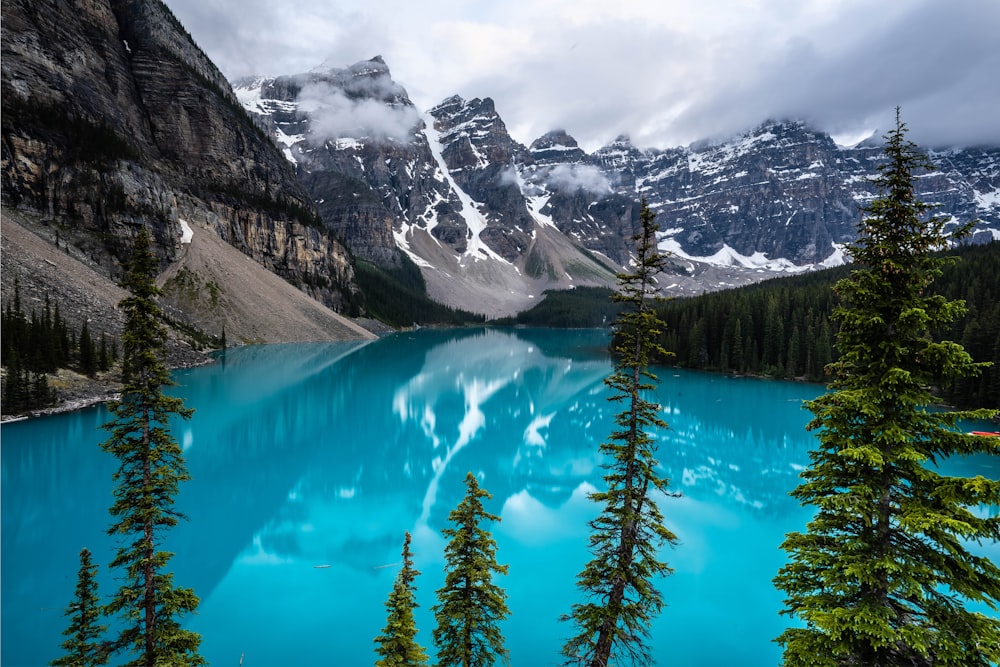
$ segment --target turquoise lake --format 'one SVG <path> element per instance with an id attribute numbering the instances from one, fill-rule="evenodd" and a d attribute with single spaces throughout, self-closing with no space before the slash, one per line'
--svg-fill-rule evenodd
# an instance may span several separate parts
<path id="1" fill-rule="evenodd" d="M 603 484 L 598 445 L 610 435 L 619 406 L 610 402 L 603 381 L 610 371 L 606 332 L 527 329 L 478 329 L 398 333 L 367 344 L 295 344 L 231 349 L 214 365 L 176 372 L 174 393 L 197 411 L 191 420 L 174 424 L 193 479 L 182 486 L 176 506 L 188 516 L 166 540 L 177 585 L 194 588 L 202 603 L 187 625 L 203 635 L 202 653 L 213 666 L 371 665 L 405 530 L 413 534 L 420 640 L 431 655 L 435 590 L 443 584 L 443 527 L 462 494 L 467 470 L 494 496 L 485 506 L 503 519 L 490 527 L 510 575 L 496 579 L 508 592 L 512 616 L 501 625 L 514 667 L 561 664 L 559 649 L 573 629 L 558 620 L 577 599 L 576 576 L 587 559 L 587 522 L 599 510 L 586 496 Z M 803 530 L 810 514 L 789 497 L 814 441 L 802 402 L 825 391 L 821 386 L 696 373 L 660 368 L 657 397 L 670 428 L 657 434 L 662 471 L 682 497 L 660 499 L 660 507 L 681 544 L 663 554 L 676 573 L 658 582 L 668 604 L 652 628 L 653 655 L 660 666 L 779 665 L 780 648 L 771 641 L 789 624 L 771 580 L 785 559 L 778 547 L 787 531 Z M 115 461 L 99 448 L 108 414 L 102 407 L 2 426 L 2 644 L 0 660 L 5 667 L 45 664 L 60 654 L 65 608 L 73 596 L 80 548 L 93 550 L 103 596 L 117 588 L 107 565 L 115 544 L 106 534 Z M 952 464 L 968 474 L 1000 475 L 996 461 L 966 460 Z M 999 561 L 997 544 L 982 548 Z"/>

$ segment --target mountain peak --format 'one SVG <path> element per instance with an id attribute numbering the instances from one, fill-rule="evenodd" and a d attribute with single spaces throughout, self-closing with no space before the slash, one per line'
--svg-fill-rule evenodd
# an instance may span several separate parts
<path id="1" fill-rule="evenodd" d="M 530 145 L 529 150 L 536 162 L 541 163 L 554 163 L 579 162 L 586 158 L 586 154 L 578 145 L 577 141 L 563 129 L 557 129 L 548 132 L 537 139 Z"/>
<path id="2" fill-rule="evenodd" d="M 544 134 L 531 144 L 531 149 L 542 149 L 560 146 L 571 148 L 578 148 L 578 142 L 563 129 L 555 129 Z"/>

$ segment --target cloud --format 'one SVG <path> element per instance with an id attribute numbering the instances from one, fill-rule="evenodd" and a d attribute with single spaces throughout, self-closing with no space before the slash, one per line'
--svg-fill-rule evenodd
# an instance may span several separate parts
<path id="1" fill-rule="evenodd" d="M 611 193 L 611 183 L 607 176 L 597 167 L 593 165 L 573 164 L 559 164 L 544 170 L 543 179 L 549 186 L 565 192 L 571 192 L 581 189 L 593 194 L 602 195 Z"/>
<path id="2" fill-rule="evenodd" d="M 878 0 L 678 0 L 666 4 L 657 0 L 508 0 L 502 4 L 432 0 L 422 2 L 345 0 L 332 3 L 315 0 L 166 0 L 171 8 L 226 75 L 304 73 L 325 59 L 341 67 L 380 53 L 420 110 L 430 108 L 448 96 L 491 97 L 515 139 L 527 145 L 552 128 L 564 127 L 589 152 L 626 132 L 639 147 L 667 147 L 733 135 L 771 118 L 801 118 L 828 132 L 847 135 L 889 126 L 898 103 L 915 141 L 928 144 L 1000 143 L 1000 125 L 995 119 L 1000 103 L 1000 87 L 993 83 L 1000 68 L 1000 41 L 994 36 L 1000 21 L 1000 2 L 989 0 L 910 0 L 901 3 Z"/>
<path id="3" fill-rule="evenodd" d="M 310 114 L 310 141 L 315 144 L 322 144 L 333 139 L 344 138 L 408 141 L 413 130 L 422 120 L 416 108 L 408 104 L 387 104 L 383 95 L 373 93 L 391 91 L 392 87 L 387 84 L 369 80 L 366 84 L 355 78 L 355 83 L 346 90 L 336 85 L 323 81 L 306 84 L 298 95 L 299 108 Z"/>

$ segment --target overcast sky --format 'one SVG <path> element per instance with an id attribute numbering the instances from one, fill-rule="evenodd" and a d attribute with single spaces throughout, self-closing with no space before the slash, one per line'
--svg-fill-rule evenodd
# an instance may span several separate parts
<path id="1" fill-rule="evenodd" d="M 380 54 L 422 112 L 454 93 L 466 98 L 491 97 L 514 138 L 526 145 L 548 130 L 563 128 L 590 151 L 625 133 L 640 147 L 668 147 L 737 134 L 769 118 L 801 118 L 848 144 L 877 128 L 881 133 L 890 127 L 894 106 L 900 105 L 912 139 L 925 146 L 987 143 L 1000 146 L 1000 0 L 165 0 L 169 7 L 229 79 L 252 74 L 275 75 L 304 72 L 323 64 L 339 68 Z"/>

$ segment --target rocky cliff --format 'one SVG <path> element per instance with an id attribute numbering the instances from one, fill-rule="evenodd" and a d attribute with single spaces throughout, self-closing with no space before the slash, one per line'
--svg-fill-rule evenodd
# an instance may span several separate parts
<path id="1" fill-rule="evenodd" d="M 246 107 L 270 126 L 328 221 L 360 257 L 391 267 L 397 247 L 419 264 L 434 295 L 453 305 L 482 310 L 484 291 L 528 291 L 528 296 L 548 287 L 613 282 L 607 267 L 629 264 L 641 198 L 658 213 L 661 248 L 672 255 L 672 274 L 660 283 L 670 295 L 691 294 L 843 262 L 842 245 L 854 238 L 863 205 L 876 194 L 871 181 L 882 158 L 881 142 L 874 139 L 852 148 L 838 146 L 831 137 L 798 121 L 766 122 L 729 141 L 660 150 L 640 150 L 625 135 L 589 154 L 564 130 L 553 130 L 526 146 L 512 139 L 492 99 L 450 97 L 420 116 L 380 57 L 345 68 L 237 86 Z M 979 218 L 977 239 L 1000 237 L 1000 148 L 941 150 L 930 155 L 940 170 L 920 177 L 920 195 L 958 223 Z M 508 306 L 530 303 L 510 298 Z"/>
<path id="2" fill-rule="evenodd" d="M 229 84 L 160 0 L 90 0 L 76 4 L 50 0 L 9 0 L 2 6 L 2 182 L 4 205 L 40 213 L 50 225 L 48 235 L 78 249 L 108 276 L 118 276 L 136 230 L 142 224 L 151 228 L 164 268 L 181 257 L 184 223 L 210 230 L 253 260 L 334 309 L 347 309 L 356 290 L 349 254 L 320 223 L 320 216 L 294 171 L 270 137 L 253 123 L 237 100 Z M 209 334 L 218 335 L 226 319 L 209 315 L 199 318 Z M 224 285 L 225 290 L 253 290 L 248 285 Z M 183 298 L 177 300 L 180 316 L 184 314 Z"/>
<path id="3" fill-rule="evenodd" d="M 535 215 L 523 194 L 515 166 L 526 149 L 512 140 L 489 99 L 468 102 L 454 96 L 423 115 L 414 107 L 402 86 L 393 81 L 385 61 L 377 57 L 340 69 L 321 68 L 311 72 L 269 79 L 251 78 L 234 82 L 235 91 L 246 109 L 275 137 L 323 216 L 325 226 L 346 243 L 357 257 L 392 271 L 405 258 L 419 265 L 429 295 L 446 304 L 489 315 L 509 314 L 526 307 L 547 288 L 613 283 L 615 264 L 600 259 L 554 227 L 548 217 Z"/>
<path id="4" fill-rule="evenodd" d="M 862 205 L 875 195 L 871 181 L 882 155 L 878 140 L 847 148 L 800 122 L 767 122 L 730 141 L 659 150 L 637 148 L 624 136 L 589 154 L 566 130 L 553 130 L 525 146 L 511 137 L 492 99 L 450 97 L 425 113 L 418 110 L 380 57 L 345 67 L 228 84 L 160 0 L 87 0 L 71 6 L 55 0 L 10 0 L 2 6 L 2 179 L 4 205 L 38 213 L 46 222 L 36 231 L 85 257 L 108 276 L 116 276 L 138 225 L 151 227 L 165 268 L 192 260 L 183 242 L 187 229 L 208 230 L 260 265 L 337 311 L 353 311 L 361 301 L 354 279 L 354 259 L 412 278 L 417 264 L 429 295 L 443 303 L 494 316 L 526 308 L 548 288 L 614 284 L 614 272 L 630 263 L 641 198 L 659 214 L 660 247 L 672 255 L 671 275 L 660 283 L 668 295 L 693 294 L 844 261 L 840 246 L 854 237 Z M 921 196 L 959 223 L 978 217 L 977 239 L 1000 237 L 1000 148 L 946 149 L 930 154 L 940 170 L 920 177 Z M 193 297 L 185 284 L 166 283 L 176 315 L 216 336 L 230 314 L 245 310 Z M 205 263 L 195 283 L 219 286 L 224 277 Z M 226 285 L 231 295 L 246 285 Z"/>
<path id="5" fill-rule="evenodd" d="M 853 239 L 862 214 L 859 207 L 876 195 L 872 181 L 883 158 L 881 143 L 873 140 L 851 148 L 840 147 L 827 135 L 809 128 L 802 122 L 767 122 L 728 143 L 648 154 L 637 166 L 638 189 L 658 212 L 661 226 L 680 251 L 702 258 L 731 250 L 744 258 L 758 254 L 772 260 L 782 259 L 800 267 L 820 263 L 834 255 L 836 246 Z M 977 205 L 977 193 L 995 193 L 1000 187 L 1000 150 L 995 149 L 961 149 L 930 154 L 940 170 L 920 176 L 919 195 L 927 202 L 940 205 L 939 213 L 963 223 L 978 217 L 981 237 L 992 237 L 1000 228 L 1000 208 Z"/>

